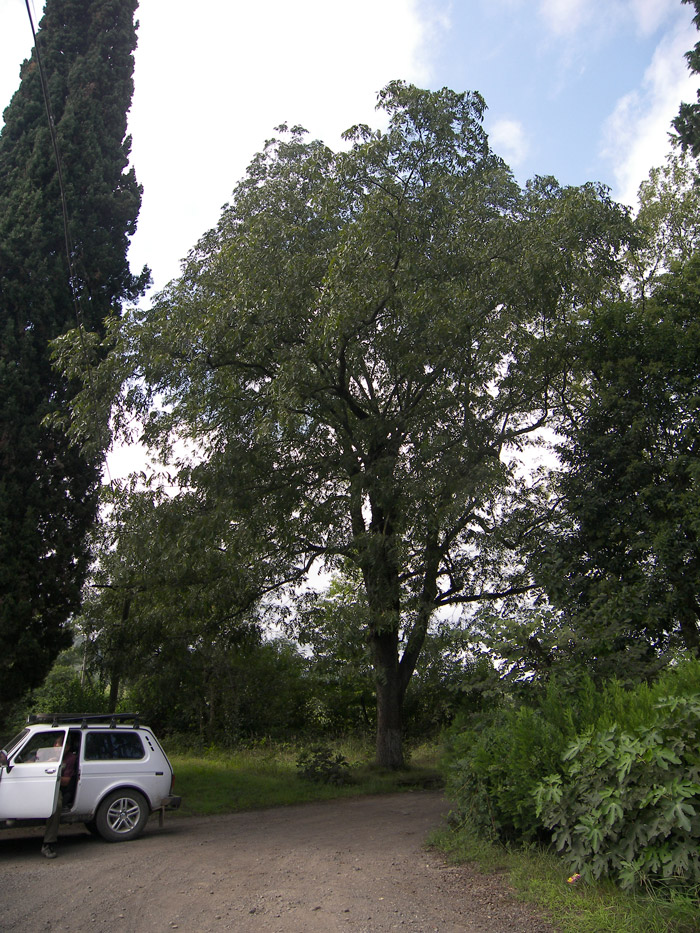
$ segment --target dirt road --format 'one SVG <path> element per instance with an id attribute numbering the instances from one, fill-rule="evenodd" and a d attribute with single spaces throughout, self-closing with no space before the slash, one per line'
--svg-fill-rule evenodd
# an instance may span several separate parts
<path id="1" fill-rule="evenodd" d="M 152 819 L 140 840 L 109 845 L 77 828 L 63 828 L 57 860 L 49 861 L 40 857 L 41 829 L 0 831 L 0 932 L 5 933 L 82 933 L 93 930 L 108 933 L 241 931 L 247 933 L 383 933 L 398 931 L 426 933 L 552 933 L 553 928 L 512 897 L 502 877 L 481 875 L 468 868 L 448 867 L 438 854 L 422 847 L 428 832 L 439 824 L 446 807 L 439 793 L 416 793 L 344 800 L 205 818 L 167 818 L 163 829 Z"/>

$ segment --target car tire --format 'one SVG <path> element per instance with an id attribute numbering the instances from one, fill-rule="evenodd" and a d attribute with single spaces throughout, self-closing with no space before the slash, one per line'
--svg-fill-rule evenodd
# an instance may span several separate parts
<path id="1" fill-rule="evenodd" d="M 140 792 L 129 789 L 114 791 L 107 795 L 98 808 L 95 819 L 95 824 L 97 831 L 102 838 L 109 842 L 127 841 L 136 838 L 143 830 L 149 815 L 149 807 L 145 797 Z"/>
<path id="2" fill-rule="evenodd" d="M 87 830 L 91 835 L 98 836 L 99 834 L 96 824 L 95 820 L 85 821 L 84 825 Z"/>

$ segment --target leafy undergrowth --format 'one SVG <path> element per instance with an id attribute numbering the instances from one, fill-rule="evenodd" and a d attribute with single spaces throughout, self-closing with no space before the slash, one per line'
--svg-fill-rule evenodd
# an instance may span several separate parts
<path id="1" fill-rule="evenodd" d="M 184 799 L 179 815 L 210 815 L 336 798 L 440 787 L 441 779 L 436 765 L 437 749 L 431 746 L 415 751 L 407 768 L 396 773 L 377 769 L 368 760 L 340 747 L 350 765 L 348 783 L 339 784 L 305 780 L 298 772 L 299 748 L 284 746 L 265 746 L 231 751 L 211 750 L 198 755 L 169 754 L 176 775 L 175 792 Z"/>
<path id="2" fill-rule="evenodd" d="M 545 912 L 559 933 L 697 933 L 700 928 L 700 892 L 681 894 L 671 891 L 664 898 L 657 892 L 649 895 L 622 891 L 610 881 L 568 883 L 567 867 L 555 853 L 534 847 L 523 849 L 514 849 L 484 841 L 466 827 L 456 829 L 445 828 L 432 835 L 430 842 L 454 863 L 474 862 L 484 872 L 505 871 L 520 898 L 533 904 Z"/>
<path id="3" fill-rule="evenodd" d="M 653 719 L 646 725 L 628 733 L 615 724 L 606 730 L 582 733 L 563 755 L 564 772 L 549 776 L 537 787 L 538 814 L 546 827 L 554 831 L 552 837 L 572 871 L 581 873 L 587 880 L 609 877 L 626 889 L 655 885 L 686 891 L 700 885 L 700 817 L 696 811 L 700 796 L 700 755 L 697 739 L 700 729 L 700 697 L 669 697 L 655 705 Z"/>

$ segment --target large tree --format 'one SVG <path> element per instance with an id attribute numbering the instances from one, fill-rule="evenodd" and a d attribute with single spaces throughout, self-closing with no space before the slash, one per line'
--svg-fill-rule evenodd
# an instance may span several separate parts
<path id="1" fill-rule="evenodd" d="M 22 64 L 20 86 L 4 114 L 5 124 L 0 135 L 0 614 L 0 701 L 10 700 L 41 681 L 59 650 L 71 641 L 65 623 L 78 605 L 86 564 L 86 535 L 94 519 L 100 472 L 100 454 L 85 455 L 70 447 L 62 430 L 47 425 L 47 415 L 64 410 L 73 388 L 51 368 L 49 341 L 76 325 L 100 333 L 104 318 L 141 291 L 145 276 L 135 279 L 125 258 L 140 206 L 141 192 L 129 163 L 130 138 L 126 134 L 126 116 L 131 103 L 136 0 L 47 0 L 31 58 Z"/>
<path id="2" fill-rule="evenodd" d="M 575 635 L 601 674 L 613 674 L 622 667 L 627 675 L 638 678 L 648 674 L 678 646 L 700 657 L 700 421 L 698 403 L 700 373 L 700 177 L 695 162 L 677 151 L 641 185 L 637 222 L 643 238 L 630 256 L 630 297 L 599 311 L 581 348 L 582 360 L 590 374 L 561 449 L 563 468 L 560 485 L 564 506 L 559 530 L 543 554 L 553 600 L 576 614 Z"/>
<path id="3" fill-rule="evenodd" d="M 616 257 L 627 232 L 627 217 L 597 187 L 562 188 L 552 179 L 537 179 L 521 191 L 503 162 L 490 151 L 482 125 L 484 103 L 479 94 L 427 91 L 395 81 L 380 94 L 379 105 L 389 123 L 385 132 L 357 126 L 347 133 L 348 150 L 336 153 L 292 127 L 255 158 L 216 227 L 191 252 L 180 279 L 170 284 L 148 311 L 135 313 L 112 331 L 114 350 L 101 372 L 105 400 L 124 389 L 119 408 L 145 416 L 144 441 L 168 454 L 172 440 L 191 441 L 197 456 L 179 472 L 183 487 L 196 488 L 209 515 L 219 517 L 218 535 L 210 545 L 228 549 L 237 568 L 252 554 L 260 588 L 302 579 L 315 562 L 356 567 L 363 583 L 367 609 L 366 632 L 376 678 L 378 762 L 392 768 L 402 764 L 402 702 L 436 611 L 531 586 L 523 571 L 522 550 L 542 517 L 539 488 L 521 479 L 517 456 L 561 411 L 576 363 L 572 345 L 582 315 L 616 277 Z"/>
<path id="4" fill-rule="evenodd" d="M 600 315 L 583 356 L 589 361 L 592 375 L 587 401 L 574 425 L 567 432 L 569 443 L 560 450 L 564 467 L 560 485 L 566 515 L 546 551 L 548 589 L 556 604 L 574 613 L 573 636 L 581 655 L 587 651 L 597 673 L 613 677 L 619 670 L 633 679 L 644 678 L 669 659 L 669 649 L 681 647 L 700 657 L 700 567 L 699 482 L 700 426 L 697 413 L 700 340 L 696 307 L 700 292 L 700 267 L 696 258 L 642 308 L 621 304 Z"/>

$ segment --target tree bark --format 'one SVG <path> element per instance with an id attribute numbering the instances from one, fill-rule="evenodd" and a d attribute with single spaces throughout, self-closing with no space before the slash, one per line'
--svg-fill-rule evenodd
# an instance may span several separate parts
<path id="1" fill-rule="evenodd" d="M 404 764 L 402 737 L 402 709 L 404 692 L 401 685 L 398 660 L 398 632 L 374 632 L 371 637 L 376 685 L 377 711 L 376 761 L 379 767 L 398 771 Z"/>
<path id="2" fill-rule="evenodd" d="M 396 559 L 396 545 L 391 522 L 386 510 L 373 500 L 369 535 L 362 535 L 363 552 L 362 569 L 370 615 L 369 642 L 371 648 L 376 687 L 377 717 L 376 760 L 379 767 L 398 771 L 404 764 L 402 745 L 402 710 L 404 691 L 401 678 L 398 653 L 400 626 L 400 594 L 399 571 Z"/>
<path id="3" fill-rule="evenodd" d="M 118 703 L 121 680 L 120 673 L 117 671 L 113 671 L 110 680 L 110 687 L 108 701 L 108 713 L 115 713 Z"/>
<path id="4" fill-rule="evenodd" d="M 116 636 L 117 642 L 113 649 L 112 663 L 110 674 L 110 688 L 108 700 L 108 712 L 115 713 L 118 704 L 123 662 L 123 653 L 121 649 L 121 645 L 125 638 L 126 627 L 129 621 L 131 604 L 132 600 L 131 595 L 127 594 L 124 598 L 122 605 L 121 624 Z"/>

